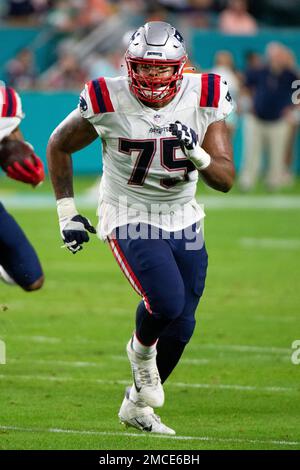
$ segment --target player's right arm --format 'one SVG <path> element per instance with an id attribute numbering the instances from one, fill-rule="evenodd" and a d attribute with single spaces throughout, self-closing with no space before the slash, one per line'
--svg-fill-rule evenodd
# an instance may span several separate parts
<path id="1" fill-rule="evenodd" d="M 49 171 L 56 198 L 59 199 L 66 197 L 73 197 L 73 187 L 72 154 L 84 148 L 94 141 L 99 136 L 87 119 L 82 118 L 77 108 L 67 116 L 53 132 L 49 140 L 47 148 L 47 158 Z"/>
<path id="2" fill-rule="evenodd" d="M 73 183 L 72 154 L 84 148 L 94 141 L 98 135 L 93 126 L 86 119 L 82 118 L 77 109 L 70 113 L 67 117 L 54 131 L 49 140 L 47 148 L 47 157 L 49 172 L 57 201 L 57 207 L 61 234 L 64 242 L 68 249 L 74 253 L 82 249 L 82 243 L 89 240 L 87 231 L 91 233 L 97 232 L 87 219 L 79 214 L 76 208 L 74 200 Z"/>

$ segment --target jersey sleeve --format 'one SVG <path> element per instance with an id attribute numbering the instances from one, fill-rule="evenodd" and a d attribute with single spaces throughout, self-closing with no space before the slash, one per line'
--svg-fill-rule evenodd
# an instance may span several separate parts
<path id="1" fill-rule="evenodd" d="M 78 106 L 80 113 L 82 117 L 87 119 L 93 123 L 99 120 L 104 113 L 114 112 L 114 108 L 111 99 L 110 95 L 105 78 L 101 77 L 84 84 L 85 86 L 81 93 Z"/>
<path id="2" fill-rule="evenodd" d="M 220 98 L 218 107 L 215 114 L 215 119 L 216 121 L 224 119 L 233 111 L 234 107 L 234 105 L 232 97 L 231 97 L 227 82 L 223 79 L 221 77 L 220 84 Z"/>
<path id="3" fill-rule="evenodd" d="M 227 82 L 219 75 L 211 73 L 207 74 L 201 74 L 200 108 L 205 108 L 210 111 L 210 123 L 221 120 L 225 119 L 231 112 L 234 108 L 233 101 L 230 94 Z"/>
<path id="4" fill-rule="evenodd" d="M 11 118 L 16 118 L 20 119 L 20 120 L 24 118 L 24 114 L 22 110 L 22 104 L 21 99 L 19 95 L 12 87 L 0 86 L 0 117 Z"/>
<path id="5" fill-rule="evenodd" d="M 17 92 L 11 87 L 0 86 L 0 141 L 11 134 L 20 125 L 21 121 L 25 116 L 22 110 L 22 104 L 21 99 Z"/>
<path id="6" fill-rule="evenodd" d="M 80 113 L 83 118 L 90 120 L 96 114 L 94 114 L 88 90 L 88 86 L 86 83 L 85 86 L 83 90 L 81 91 L 79 99 L 78 108 Z"/>

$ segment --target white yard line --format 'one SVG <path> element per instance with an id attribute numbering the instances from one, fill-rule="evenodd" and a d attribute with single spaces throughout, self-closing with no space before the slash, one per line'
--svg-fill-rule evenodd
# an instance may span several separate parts
<path id="1" fill-rule="evenodd" d="M 168 387 L 200 389 L 207 389 L 226 390 L 263 392 L 272 393 L 299 393 L 300 388 L 294 387 L 270 386 L 261 386 L 230 384 L 217 384 L 195 383 L 169 382 L 165 385 Z M 108 385 L 122 385 L 128 386 L 131 380 L 119 380 L 91 379 L 86 377 L 76 378 L 57 375 L 58 376 L 36 375 L 24 375 L 0 374 L 0 379 L 7 380 L 37 380 L 53 382 L 87 382 L 95 384 Z"/>
<path id="2" fill-rule="evenodd" d="M 44 366 L 50 367 L 54 366 L 57 367 L 82 368 L 97 368 L 102 369 L 107 366 L 102 357 L 100 357 L 98 361 L 76 361 L 43 359 L 39 360 L 28 358 L 24 358 L 19 359 L 13 358 L 8 358 L 6 364 L 9 365 L 22 365 L 26 364 L 32 366 L 32 365 L 39 366 L 39 365 Z M 210 364 L 219 360 L 217 356 L 215 359 L 208 359 L 204 358 L 198 359 L 181 358 L 180 364 L 184 365 L 195 366 L 200 366 Z M 117 355 L 106 355 L 105 358 L 111 360 L 118 362 L 122 362 L 127 363 L 129 359 L 125 356 Z M 252 358 L 255 357 L 256 360 L 266 360 L 267 356 L 266 354 L 262 355 L 253 355 Z M 290 362 L 290 354 L 289 356 L 280 358 Z M 272 360 L 272 355 L 267 359 Z"/>
<path id="3" fill-rule="evenodd" d="M 53 360 L 38 360 L 27 358 L 28 359 L 21 358 L 23 359 L 8 359 L 7 364 L 16 364 L 20 363 L 23 364 L 25 363 L 39 365 L 48 365 L 76 367 L 80 368 L 89 367 L 103 367 L 104 363 L 103 358 L 99 357 L 99 361 L 75 361 Z M 182 358 L 181 361 L 182 364 L 193 365 L 202 365 L 210 363 L 212 360 L 204 358 L 198 359 L 194 359 Z M 105 358 L 127 363 L 128 359 L 124 352 L 124 356 L 120 355 L 105 355 Z"/>
<path id="4" fill-rule="evenodd" d="M 247 438 L 243 439 L 239 438 L 223 438 L 208 436 L 174 436 L 157 434 L 128 432 L 111 432 L 88 430 L 78 430 L 54 428 L 26 428 L 15 426 L 0 425 L 0 430 L 5 431 L 14 431 L 21 432 L 42 433 L 64 434 L 85 435 L 90 435 L 106 437 L 125 437 L 150 438 L 167 439 L 183 441 L 192 441 L 215 442 L 232 443 L 251 444 L 289 446 L 300 446 L 300 441 L 273 440 L 267 439 L 253 439 Z"/>
<path id="5" fill-rule="evenodd" d="M 263 196 L 251 195 L 235 195 L 209 196 L 197 197 L 197 202 L 203 204 L 204 208 L 213 209 L 238 209 L 249 210 L 256 209 L 254 210 L 277 209 L 300 209 L 300 196 L 290 195 L 267 195 Z"/>
<path id="6" fill-rule="evenodd" d="M 193 358 L 181 358 L 180 361 L 181 364 L 194 365 L 203 365 L 207 364 L 211 362 L 211 359 L 205 358 L 199 358 L 201 359 Z M 109 355 L 105 357 L 109 357 L 109 358 L 117 361 L 128 362 L 127 354 L 126 356 L 124 352 L 124 355 Z"/>
<path id="7" fill-rule="evenodd" d="M 53 360 L 38 360 L 27 358 L 29 359 L 23 359 L 25 358 L 20 359 L 8 358 L 7 365 L 14 364 L 25 364 L 36 365 L 59 366 L 65 366 L 79 368 L 96 367 L 103 368 L 105 364 L 102 359 L 99 359 L 99 362 L 83 361 L 75 361 Z M 110 356 L 105 356 L 108 357 Z"/>
<path id="8" fill-rule="evenodd" d="M 24 341 L 22 340 L 29 341 L 39 343 L 44 343 L 55 344 L 63 342 L 61 338 L 45 336 L 33 335 L 35 336 L 25 335 L 15 335 L 17 336 L 13 336 L 14 340 L 19 340 Z"/>
<path id="9" fill-rule="evenodd" d="M 203 365 L 211 363 L 211 359 L 205 358 L 181 358 L 180 361 L 181 364 L 194 365 Z M 121 361 L 128 362 L 128 359 L 124 352 L 124 355 L 113 355 L 107 356 L 110 358 L 117 361 Z"/>
<path id="10" fill-rule="evenodd" d="M 205 349 L 209 349 L 227 351 L 232 351 L 249 353 L 276 354 L 274 355 L 283 354 L 291 354 L 291 348 L 271 347 L 259 346 L 245 345 L 241 345 L 219 344 L 196 344 L 195 342 L 188 345 L 191 350 Z"/>
<path id="11" fill-rule="evenodd" d="M 292 353 L 290 348 L 276 347 L 270 346 L 244 345 L 220 344 L 204 344 L 197 344 L 192 341 L 188 346 L 189 350 L 209 349 L 210 350 L 212 349 L 218 351 L 232 351 L 249 353 L 253 353 L 272 354 L 276 355 L 280 354 L 284 355 Z M 12 335 L 12 340 L 31 341 L 41 343 L 45 343 L 54 344 L 68 341 L 70 339 L 66 338 L 40 336 Z M 93 344 L 99 344 L 100 338 L 99 341 L 82 337 L 72 337 L 72 342 L 76 343 Z M 8 341 L 9 337 L 7 334 L 7 339 L 4 339 L 6 335 L 2 335 L 0 338 L 1 339 Z M 111 358 L 117 358 L 122 357 L 117 355 L 112 355 Z M 199 361 L 205 361 L 210 359 L 204 358 L 205 359 L 200 358 Z M 194 361 L 194 359 L 188 359 L 188 361 Z"/>
<path id="12" fill-rule="evenodd" d="M 203 204 L 206 209 L 240 209 L 247 210 L 256 209 L 260 210 L 271 209 L 300 209 L 300 196 L 294 195 L 232 195 L 205 195 L 197 197 L 198 203 Z M 33 210 L 51 208 L 54 212 L 56 206 L 53 194 L 40 194 L 38 197 L 34 194 L 19 194 L 11 195 L 1 192 L 1 200 L 5 206 L 6 203 L 10 208 L 20 208 Z M 78 195 L 77 198 L 78 205 L 83 208 L 91 208 L 96 210 L 97 204 L 97 200 L 94 198 Z"/>
<path id="13" fill-rule="evenodd" d="M 249 248 L 278 249 L 299 250 L 300 248 L 300 239 L 292 239 L 284 238 L 286 239 L 272 238 L 245 238 L 240 238 L 239 242 L 242 247 Z"/>

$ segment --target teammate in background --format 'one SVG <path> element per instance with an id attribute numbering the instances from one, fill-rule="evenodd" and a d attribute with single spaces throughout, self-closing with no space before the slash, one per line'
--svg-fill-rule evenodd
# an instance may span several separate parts
<path id="1" fill-rule="evenodd" d="M 163 424 L 153 409 L 164 404 L 164 391 L 162 385 L 175 367 L 192 335 L 195 325 L 195 312 L 204 288 L 207 265 L 207 255 L 200 224 L 205 214 L 194 198 L 199 175 L 213 189 L 225 192 L 229 191 L 234 181 L 234 168 L 229 135 L 224 119 L 232 111 L 232 101 L 226 84 L 218 74 L 182 74 L 187 57 L 183 38 L 175 28 L 165 22 L 149 22 L 134 32 L 125 56 L 128 70 L 128 77 L 99 78 L 87 83 L 81 95 L 79 106 L 59 125 L 50 138 L 47 151 L 49 169 L 56 196 L 60 230 L 64 242 L 71 252 L 77 253 L 89 239 L 88 233 L 97 232 L 89 221 L 79 213 L 75 206 L 72 182 L 72 167 L 71 154 L 85 147 L 100 136 L 103 146 L 103 174 L 101 184 L 101 196 L 98 212 L 99 218 L 98 235 L 108 242 L 121 269 L 133 287 L 144 298 L 137 307 L 135 332 L 127 345 L 127 352 L 133 375 L 133 384 L 126 391 L 119 413 L 120 422 L 147 432 L 171 434 L 176 432 Z"/>
<path id="2" fill-rule="evenodd" d="M 44 281 L 44 275 L 37 254 L 20 227 L 11 215 L 5 210 L 4 206 L 0 202 L 0 279 L 9 284 L 17 284 L 26 291 L 33 291 L 41 288 Z M 19 125 L 23 117 L 21 101 L 19 96 L 13 88 L 0 86 L 0 165 L 9 151 L 12 141 L 24 141 Z M 7 170 L 7 175 L 12 178 L 35 186 L 44 180 L 44 172 L 42 163 L 38 157 L 32 152 L 32 156 L 34 163 L 27 166 L 26 162 L 23 164 L 19 162 L 13 163 Z"/>
<path id="3" fill-rule="evenodd" d="M 288 149 L 288 143 L 291 136 L 291 127 L 298 115 L 294 115 L 295 107 L 292 101 L 293 83 L 298 80 L 297 70 L 291 68 L 290 59 L 287 60 L 287 49 L 283 44 L 273 41 L 266 46 L 266 63 L 260 68 L 248 69 L 245 79 L 243 94 L 248 97 L 250 108 L 244 120 L 243 158 L 241 170 L 239 176 L 239 184 L 242 191 L 250 191 L 254 187 L 262 173 L 264 153 L 267 153 L 267 166 L 264 172 L 264 178 L 266 186 L 269 191 L 275 191 L 280 189 L 290 182 L 285 160 Z"/>

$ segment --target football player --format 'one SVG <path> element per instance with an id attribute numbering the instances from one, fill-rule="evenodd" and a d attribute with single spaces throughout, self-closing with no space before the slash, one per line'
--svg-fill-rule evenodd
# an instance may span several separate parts
<path id="1" fill-rule="evenodd" d="M 177 364 L 194 331 L 196 310 L 204 288 L 207 265 L 207 257 L 201 225 L 205 213 L 195 200 L 196 185 L 199 176 L 212 188 L 225 192 L 230 191 L 234 178 L 234 169 L 231 145 L 224 119 L 232 110 L 232 102 L 226 82 L 216 74 L 184 74 L 187 55 L 183 38 L 175 28 L 164 22 L 149 22 L 134 32 L 125 56 L 128 72 L 128 77 L 108 78 L 101 77 L 87 83 L 81 94 L 79 105 L 58 127 L 50 138 L 47 151 L 50 174 L 56 195 L 60 230 L 64 242 L 71 252 L 77 253 L 89 239 L 88 232 L 95 233 L 94 227 L 76 208 L 73 191 L 71 154 L 88 145 L 100 135 L 103 148 L 103 173 L 100 190 L 98 235 L 109 243 L 116 261 L 132 286 L 142 298 L 137 308 L 135 331 L 127 346 L 127 354 L 132 368 L 133 384 L 127 389 L 119 413 L 121 422 L 147 432 L 171 434 L 176 432 L 163 424 L 153 409 L 164 404 L 163 384 Z"/>
<path id="2" fill-rule="evenodd" d="M 6 210 L 0 201 L 0 279 L 9 284 L 17 284 L 26 291 L 35 291 L 42 287 L 44 280 L 44 275 L 36 252 L 19 225 L 15 220 Z M 13 88 L 4 86 L 0 86 L 0 165 L 3 165 L 5 156 L 6 158 L 8 154 L 12 162 L 5 170 L 8 176 L 18 181 L 22 181 L 35 186 L 44 180 L 44 172 L 43 165 L 39 158 L 32 152 L 33 163 L 26 161 L 13 161 L 15 156 L 9 155 L 11 141 L 24 141 L 23 136 L 19 128 L 20 123 L 23 117 L 21 101 L 19 96 Z"/>

